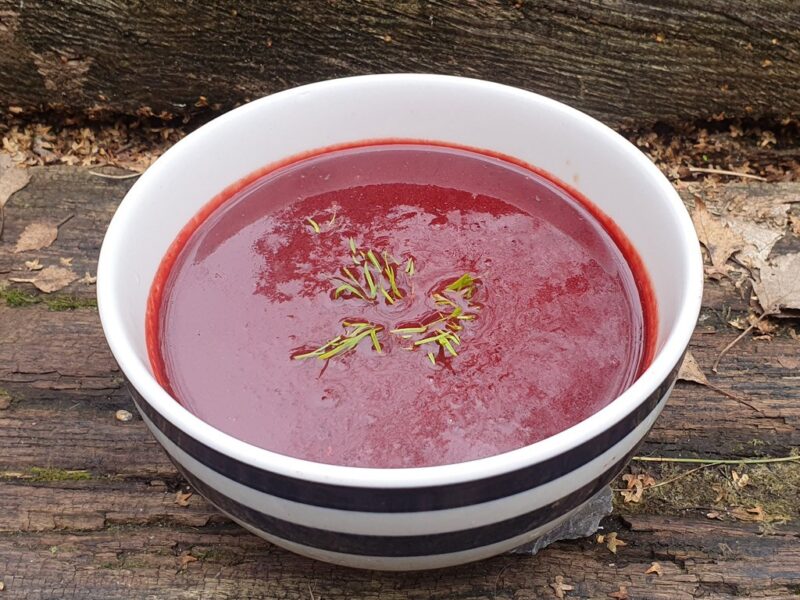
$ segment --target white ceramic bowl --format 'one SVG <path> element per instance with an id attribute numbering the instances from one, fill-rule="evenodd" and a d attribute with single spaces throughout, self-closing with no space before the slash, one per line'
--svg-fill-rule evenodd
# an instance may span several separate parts
<path id="1" fill-rule="evenodd" d="M 298 553 L 338 564 L 379 569 L 425 569 L 457 564 L 497 554 L 533 540 L 562 521 L 620 472 L 665 405 L 698 315 L 702 288 L 702 266 L 696 234 L 677 193 L 652 163 L 630 143 L 594 119 L 548 98 L 507 86 L 456 77 L 411 74 L 366 76 L 324 82 L 285 91 L 256 101 L 225 114 L 185 138 L 161 157 L 134 185 L 115 214 L 103 244 L 98 270 L 98 302 L 105 334 L 148 427 L 196 489 L 229 516 L 262 537 Z M 267 165 L 307 151 L 339 144 L 385 138 L 435 140 L 507 154 L 539 167 L 581 191 L 622 229 L 642 257 L 654 288 L 659 321 L 655 360 L 626 392 L 593 416 L 543 441 L 501 455 L 453 465 L 399 469 L 373 469 L 325 465 L 284 456 L 244 443 L 206 424 L 176 402 L 154 379 L 145 345 L 145 312 L 149 288 L 163 254 L 181 229 L 207 201 L 232 183 Z"/>

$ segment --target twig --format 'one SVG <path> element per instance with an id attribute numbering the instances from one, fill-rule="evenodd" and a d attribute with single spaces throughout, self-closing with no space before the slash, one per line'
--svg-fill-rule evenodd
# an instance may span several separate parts
<path id="1" fill-rule="evenodd" d="M 703 464 L 709 466 L 727 464 L 733 465 L 746 464 L 767 464 L 800 461 L 800 455 L 792 455 L 783 457 L 760 458 L 728 459 L 687 458 L 659 457 L 634 456 L 631 461 L 646 462 L 684 463 L 689 464 Z"/>
<path id="2" fill-rule="evenodd" d="M 721 358 L 760 323 L 766 317 L 774 315 L 774 312 L 764 312 L 762 315 L 731 342 L 722 349 L 716 359 L 712 367 L 712 371 L 717 374 L 718 368 Z"/>
<path id="3" fill-rule="evenodd" d="M 766 416 L 763 411 L 752 404 L 747 400 L 713 384 L 709 383 L 706 383 L 705 386 L 716 392 L 736 401 L 761 414 Z"/>
<path id="4" fill-rule="evenodd" d="M 68 222 L 75 216 L 74 214 L 70 214 L 59 222 L 56 226 L 57 229 L 59 229 Z"/>
<path id="5" fill-rule="evenodd" d="M 756 175 L 727 170 L 712 168 L 695 167 L 689 166 L 688 170 L 693 173 L 698 173 L 722 175 L 733 176 L 767 182 L 766 178 Z"/>
<path id="6" fill-rule="evenodd" d="M 120 175 L 107 174 L 94 171 L 87 172 L 91 175 L 98 177 L 109 179 L 122 180 L 138 177 L 143 173 L 132 173 L 128 174 Z"/>

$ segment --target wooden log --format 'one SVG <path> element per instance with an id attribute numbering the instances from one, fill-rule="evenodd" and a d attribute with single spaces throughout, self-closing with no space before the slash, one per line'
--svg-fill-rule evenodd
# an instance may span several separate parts
<path id="1" fill-rule="evenodd" d="M 731 116 L 791 116 L 800 110 L 800 6 L 788 0 L 668 0 L 601 2 L 560 0 L 400 2 L 291 2 L 250 3 L 230 0 L 211 0 L 201 5 L 154 0 L 132 3 L 103 0 L 67 0 L 55 3 L 0 0 L 0 108 L 15 106 L 28 111 L 52 108 L 92 114 L 149 112 L 187 115 L 208 104 L 222 108 L 296 85 L 329 78 L 377 72 L 432 72 L 485 78 L 530 89 L 563 100 L 613 125 L 706 118 L 721 113 Z"/>
<path id="2" fill-rule="evenodd" d="M 726 473 L 713 473 L 715 480 L 688 480 L 704 489 L 691 502 L 667 494 L 673 484 L 655 490 L 642 505 L 618 506 L 614 517 L 603 521 L 604 532 L 616 531 L 627 544 L 615 555 L 593 539 L 557 543 L 535 557 L 503 556 L 474 565 L 432 573 L 378 574 L 346 570 L 297 557 L 259 540 L 228 521 L 196 494 L 184 508 L 174 501 L 181 478 L 139 418 L 123 423 L 113 417 L 117 409 L 133 410 L 117 368 L 104 342 L 96 310 L 91 305 L 94 286 L 77 282 L 55 294 L 87 301 L 77 309 L 55 311 L 43 301 L 14 307 L 0 299 L 0 397 L 11 401 L 0 413 L 0 575 L 8 598 L 266 597 L 311 599 L 491 598 L 526 599 L 554 597 L 556 576 L 574 588 L 565 597 L 604 598 L 625 586 L 630 598 L 658 599 L 760 597 L 793 598 L 800 589 L 796 487 L 772 488 L 752 470 L 752 483 L 738 501 L 747 509 L 761 498 L 789 508 L 771 515 L 796 519 L 786 524 L 712 520 L 704 516 L 715 504 L 711 481 L 726 483 Z M 756 409 L 697 384 L 679 382 L 665 411 L 639 453 L 678 456 L 739 457 L 787 454 L 800 445 L 800 383 L 795 366 L 798 342 L 782 332 L 771 341 L 744 340 L 723 360 L 718 376 L 707 371 L 720 349 L 739 333 L 726 323 L 725 306 L 741 316 L 748 307 L 741 291 L 725 282 L 708 282 L 702 320 L 692 341 L 692 351 L 715 385 L 747 399 Z M 43 264 L 58 264 L 61 257 L 72 257 L 76 268 L 94 273 L 99 245 L 110 215 L 132 182 L 100 179 L 81 168 L 33 168 L 31 184 L 13 196 L 6 207 L 6 230 L 0 244 L 0 277 L 17 277 L 26 272 L 23 261 L 38 257 Z M 14 242 L 26 224 L 73 215 L 53 245 L 40 251 L 13 254 Z M 800 184 L 755 185 L 729 184 L 717 189 L 719 203 L 743 195 L 755 202 L 792 199 L 800 190 Z M 789 234 L 778 251 L 797 251 L 799 239 Z M 659 562 L 663 575 L 645 574 L 653 561 Z M 800 479 L 797 465 L 781 473 Z M 28 284 L 14 284 L 11 290 L 32 292 Z"/>

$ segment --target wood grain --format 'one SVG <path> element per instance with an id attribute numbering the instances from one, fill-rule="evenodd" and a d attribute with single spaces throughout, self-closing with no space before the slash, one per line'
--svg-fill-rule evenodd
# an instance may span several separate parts
<path id="1" fill-rule="evenodd" d="M 68 0 L 56 3 L 0 0 L 0 107 L 16 106 L 30 111 L 51 108 L 87 113 L 135 113 L 144 107 L 157 113 L 190 114 L 206 102 L 226 109 L 242 101 L 312 81 L 360 74 L 386 72 L 431 72 L 483 78 L 526 88 L 565 101 L 607 122 L 617 124 L 706 118 L 722 112 L 730 116 L 790 116 L 800 110 L 800 6 L 787 0 L 688 0 L 550 1 L 538 0 L 466 2 L 455 0 L 383 2 L 378 0 L 250 3 L 228 0 L 215 0 L 197 4 L 160 1 Z"/>
<path id="2" fill-rule="evenodd" d="M 606 532 L 613 530 L 627 543 L 616 556 L 592 539 L 558 543 L 535 557 L 504 556 L 465 567 L 429 573 L 378 574 L 346 570 L 296 557 L 257 539 L 226 520 L 196 494 L 185 508 L 174 503 L 181 480 L 138 416 L 125 424 L 114 419 L 116 409 L 133 409 L 116 366 L 105 344 L 95 308 L 54 311 L 42 303 L 16 308 L 0 303 L 0 391 L 12 400 L 0 415 L 0 579 L 6 587 L 2 598 L 299 598 L 396 600 L 401 598 L 526 599 L 555 597 L 551 585 L 560 574 L 573 589 L 566 598 L 604 598 L 626 585 L 630 597 L 664 600 L 688 598 L 796 598 L 800 590 L 800 531 L 796 524 L 713 521 L 703 517 L 710 507 L 686 505 L 669 498 L 640 511 L 622 505 L 603 524 Z M 679 382 L 668 405 L 639 453 L 651 455 L 733 457 L 784 455 L 800 446 L 800 374 L 794 366 L 800 344 L 783 330 L 770 341 L 745 339 L 722 360 L 717 376 L 708 370 L 720 349 L 737 335 L 722 313 L 730 306 L 736 315 L 747 309 L 746 294 L 727 283 L 708 283 L 702 316 L 690 348 L 715 385 L 747 399 L 755 409 L 699 385 Z M 34 255 L 48 265 L 67 255 L 79 269 L 94 272 L 99 245 L 108 220 L 131 182 L 99 179 L 79 168 L 34 168 L 32 182 L 9 200 L 5 235 L 0 244 L 0 269 L 14 277 Z M 13 255 L 15 237 L 28 223 L 75 214 L 48 250 Z M 730 184 L 717 190 L 723 199 L 744 194 L 756 201 L 787 199 L 800 192 L 799 184 L 761 185 Z M 91 299 L 94 286 L 75 283 L 59 294 Z M 776 490 L 773 500 L 796 504 L 796 489 Z M 796 251 L 798 239 L 789 234 L 779 251 Z M 663 576 L 644 575 L 653 560 L 662 564 Z M 22 283 L 12 289 L 32 291 Z"/>

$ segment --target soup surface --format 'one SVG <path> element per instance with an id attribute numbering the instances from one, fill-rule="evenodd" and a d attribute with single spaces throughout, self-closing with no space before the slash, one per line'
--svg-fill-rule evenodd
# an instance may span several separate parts
<path id="1" fill-rule="evenodd" d="M 645 365 L 649 337 L 646 274 L 635 272 L 607 229 L 576 196 L 530 168 L 474 151 L 426 144 L 390 143 L 327 151 L 274 169 L 215 201 L 174 243 L 153 283 L 148 314 L 148 345 L 158 380 L 187 408 L 208 423 L 244 441 L 286 455 L 331 464 L 371 467 L 404 467 L 446 464 L 481 458 L 522 447 L 562 431 L 601 409 L 630 385 Z"/>

